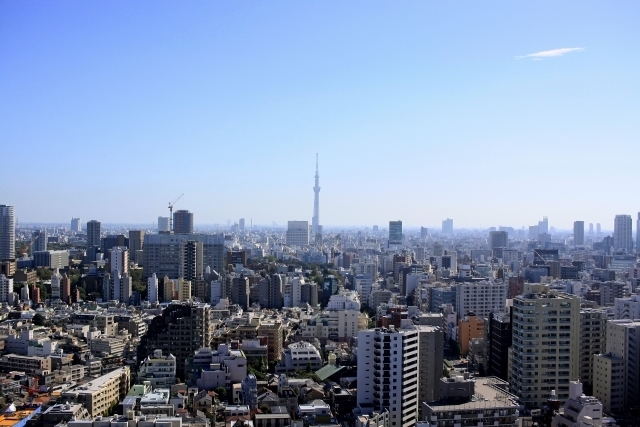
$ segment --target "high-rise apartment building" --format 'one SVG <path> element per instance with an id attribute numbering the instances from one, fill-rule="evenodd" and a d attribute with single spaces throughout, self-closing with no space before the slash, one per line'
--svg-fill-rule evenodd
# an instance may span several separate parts
<path id="1" fill-rule="evenodd" d="M 170 218 L 168 217 L 159 216 L 158 219 L 158 232 L 161 233 L 167 233 L 171 231 Z"/>
<path id="2" fill-rule="evenodd" d="M 374 411 L 380 412 L 386 409 L 389 413 L 389 426 L 404 427 L 410 427 L 416 424 L 418 414 L 419 344 L 419 329 L 407 319 L 403 319 L 400 328 L 379 328 L 366 330 L 358 332 L 358 352 L 357 375 L 358 382 L 357 395 L 357 403 L 361 406 L 373 407 Z"/>
<path id="3" fill-rule="evenodd" d="M 489 247 L 492 251 L 499 248 L 508 248 L 508 231 L 491 231 L 489 234 Z"/>
<path id="4" fill-rule="evenodd" d="M 439 389 L 438 384 L 443 372 L 442 368 L 443 364 L 443 357 L 444 331 L 442 327 L 417 325 L 418 337 L 418 403 L 435 401 L 439 399 Z"/>
<path id="5" fill-rule="evenodd" d="M 121 274 L 128 273 L 129 256 L 129 252 L 127 247 L 119 246 L 115 246 L 110 249 L 109 254 L 109 259 L 110 271 L 111 275 L 115 275 L 117 271 Z"/>
<path id="6" fill-rule="evenodd" d="M 505 381 L 508 381 L 508 357 L 509 349 L 512 345 L 512 333 L 511 312 L 504 313 L 490 313 L 486 327 L 488 328 L 486 345 L 487 349 L 487 376 L 495 376 Z"/>
<path id="7" fill-rule="evenodd" d="M 162 315 L 153 318 L 148 328 L 147 334 L 142 337 L 137 352 L 138 360 L 144 360 L 156 349 L 162 350 L 163 355 L 173 354 L 176 358 L 176 374 L 178 378 L 186 378 L 185 363 L 189 357 L 193 355 L 195 351 L 203 347 L 209 347 L 211 343 L 212 331 L 210 320 L 210 305 L 203 303 L 188 302 L 184 303 L 173 303 L 163 310 Z"/>
<path id="8" fill-rule="evenodd" d="M 92 220 L 87 223 L 87 248 L 97 247 L 101 247 L 101 242 L 100 238 L 101 234 L 101 223 L 96 220 Z"/>
<path id="9" fill-rule="evenodd" d="M 606 331 L 606 326 L 608 318 L 607 310 L 601 309 L 581 308 L 580 313 L 580 380 L 584 385 L 588 395 L 592 395 L 593 385 L 593 365 L 594 355 L 600 354 L 605 352 Z"/>
<path id="10" fill-rule="evenodd" d="M 183 240 L 180 242 L 178 255 L 179 261 L 179 266 L 178 277 L 195 283 L 195 281 L 203 276 L 204 269 L 203 262 L 203 254 L 204 246 L 202 242 L 194 240 Z"/>
<path id="11" fill-rule="evenodd" d="M 245 231 L 245 219 L 240 217 L 238 225 L 238 229 L 240 233 L 244 233 Z"/>
<path id="12" fill-rule="evenodd" d="M 606 411 L 619 412 L 640 405 L 640 320 L 621 319 L 619 320 L 611 320 L 607 323 L 606 332 L 606 353 L 594 357 L 594 396 L 601 400 Z"/>
<path id="13" fill-rule="evenodd" d="M 144 230 L 129 230 L 129 250 L 130 258 L 133 262 L 140 263 L 142 262 L 142 259 L 138 260 L 139 251 L 143 249 L 144 234 Z"/>
<path id="14" fill-rule="evenodd" d="M 633 249 L 632 232 L 632 219 L 630 215 L 616 215 L 614 221 L 614 233 L 613 237 L 614 241 L 614 249 L 617 251 L 624 251 L 631 254 Z"/>
<path id="15" fill-rule="evenodd" d="M 61 291 L 62 280 L 62 276 L 59 272 L 59 268 L 55 268 L 53 272 L 51 278 L 51 292 L 50 297 L 52 300 L 61 299 L 62 294 Z"/>
<path id="16" fill-rule="evenodd" d="M 573 228 L 574 240 L 574 246 L 580 246 L 584 245 L 585 241 L 584 236 L 584 221 L 575 221 L 574 224 Z"/>
<path id="17" fill-rule="evenodd" d="M 288 226 L 286 234 L 286 244 L 290 246 L 305 246 L 309 245 L 309 225 L 308 221 L 288 221 Z"/>
<path id="18" fill-rule="evenodd" d="M 243 275 L 238 276 L 240 277 L 234 277 L 232 280 L 232 299 L 233 303 L 238 304 L 242 309 L 246 310 L 250 307 L 249 299 L 250 289 L 249 278 Z"/>
<path id="19" fill-rule="evenodd" d="M 159 302 L 159 284 L 158 279 L 155 273 L 147 280 L 148 301 L 151 303 L 155 303 Z"/>
<path id="20" fill-rule="evenodd" d="M 261 308 L 280 309 L 283 307 L 283 283 L 282 276 L 277 274 L 271 274 L 273 275 L 262 278 L 259 283 L 260 290 L 259 293 L 259 303 Z"/>
<path id="21" fill-rule="evenodd" d="M 14 259 L 16 258 L 15 251 L 15 214 L 13 206 L 4 205 L 0 205 L 0 261 L 5 260 Z"/>
<path id="22" fill-rule="evenodd" d="M 593 237 L 594 233 L 594 228 L 593 223 L 589 223 L 589 236 L 592 237 Z"/>
<path id="23" fill-rule="evenodd" d="M 569 396 L 569 381 L 580 378 L 580 298 L 574 295 L 550 291 L 546 285 L 525 284 L 524 295 L 516 296 L 513 300 L 512 326 L 513 330 L 512 355 L 511 386 L 514 393 L 527 408 L 542 408 L 552 391 L 556 389 L 558 400 L 564 402 Z"/>
<path id="24" fill-rule="evenodd" d="M 46 229 L 42 229 L 33 233 L 32 236 L 31 253 L 38 252 L 46 251 L 48 243 L 48 237 Z"/>
<path id="25" fill-rule="evenodd" d="M 203 268 L 209 267 L 218 272 L 224 272 L 225 261 L 224 240 L 223 235 L 206 235 L 200 234 L 182 235 L 160 234 L 145 234 L 144 239 L 143 262 L 144 267 L 143 272 L 145 280 L 149 278 L 154 272 L 159 277 L 167 276 L 172 279 L 177 279 L 180 275 L 181 270 L 184 266 L 180 267 L 180 262 L 181 258 L 180 253 L 185 242 L 194 241 L 202 243 L 202 264 Z M 201 274 L 201 270 L 198 270 L 196 257 L 196 272 Z"/>
<path id="26" fill-rule="evenodd" d="M 453 219 L 451 219 L 447 218 L 447 219 L 442 221 L 442 233 L 446 235 L 452 235 L 453 233 Z"/>
<path id="27" fill-rule="evenodd" d="M 396 221 L 389 221 L 389 226 L 388 245 L 401 245 L 402 243 L 403 237 L 402 220 Z"/>
<path id="28" fill-rule="evenodd" d="M 71 221 L 70 227 L 71 231 L 76 232 L 80 232 L 82 231 L 81 224 L 81 219 L 79 218 L 72 218 Z"/>
<path id="29" fill-rule="evenodd" d="M 3 274 L 0 274 L 0 302 L 9 302 L 11 293 L 13 293 L 13 278 L 8 277 Z"/>
<path id="30" fill-rule="evenodd" d="M 179 210 L 173 213 L 173 230 L 174 234 L 193 234 L 194 230 L 194 225 L 193 214 L 187 210 Z"/>

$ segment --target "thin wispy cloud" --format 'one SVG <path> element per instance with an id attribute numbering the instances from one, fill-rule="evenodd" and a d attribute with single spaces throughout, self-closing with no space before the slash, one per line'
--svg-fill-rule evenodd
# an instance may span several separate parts
<path id="1" fill-rule="evenodd" d="M 585 51 L 585 48 L 558 48 L 560 49 L 555 49 L 533 53 L 527 55 L 521 56 L 516 56 L 515 59 L 524 59 L 541 60 L 547 58 L 558 57 L 563 56 L 570 53 L 576 52 L 580 52 Z"/>

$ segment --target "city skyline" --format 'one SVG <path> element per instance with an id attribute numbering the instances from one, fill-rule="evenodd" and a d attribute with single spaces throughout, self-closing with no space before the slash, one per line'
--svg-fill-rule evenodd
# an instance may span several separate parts
<path id="1" fill-rule="evenodd" d="M 576 219 L 611 226 L 615 214 L 635 215 L 639 209 L 622 185 L 635 179 L 633 159 L 640 133 L 634 113 L 639 107 L 640 82 L 636 78 L 640 57 L 633 41 L 640 37 L 636 21 L 640 5 L 629 3 L 612 6 L 576 2 L 498 5 L 323 3 L 274 2 L 246 7 L 237 3 L 139 3 L 118 7 L 105 3 L 43 3 L 3 2 L 0 7 L 4 25 L 0 54 L 13 66 L 0 68 L 0 96 L 8 101 L 0 107 L 0 127 L 6 158 L 21 159 L 34 152 L 50 162 L 69 157 L 69 197 L 40 185 L 54 173 L 52 168 L 36 168 L 26 175 L 19 160 L 4 165 L 0 182 L 3 203 L 14 205 L 20 222 L 65 221 L 75 216 L 113 222 L 149 223 L 166 214 L 166 203 L 185 193 L 176 207 L 196 213 L 195 223 L 223 223 L 230 218 L 253 218 L 254 224 L 311 219 L 314 153 L 322 156 L 322 225 L 383 224 L 397 217 L 418 227 L 453 217 L 457 227 L 523 226 L 546 214 L 558 226 L 569 230 Z M 607 194 L 606 203 L 589 203 L 596 194 Z M 602 161 L 615 156 L 616 168 L 606 168 Z M 277 213 L 263 207 L 279 205 Z M 117 201 L 109 196 L 117 188 Z"/>

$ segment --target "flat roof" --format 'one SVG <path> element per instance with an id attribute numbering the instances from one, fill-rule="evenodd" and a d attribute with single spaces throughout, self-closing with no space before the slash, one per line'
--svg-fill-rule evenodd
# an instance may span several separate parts
<path id="1" fill-rule="evenodd" d="M 475 391 L 473 400 L 464 403 L 456 404 L 451 404 L 435 402 L 426 403 L 434 412 L 454 411 L 480 409 L 483 408 L 516 408 L 519 406 L 516 400 L 516 396 L 501 388 L 509 385 L 505 382 L 495 377 L 483 377 L 475 379 Z"/>

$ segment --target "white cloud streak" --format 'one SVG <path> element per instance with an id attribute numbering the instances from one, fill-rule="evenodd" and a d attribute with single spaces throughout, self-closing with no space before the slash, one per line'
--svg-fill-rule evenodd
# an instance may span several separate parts
<path id="1" fill-rule="evenodd" d="M 569 53 L 585 51 L 585 48 L 558 48 L 560 49 L 555 49 L 544 51 L 534 53 L 522 56 L 516 56 L 515 59 L 524 59 L 541 60 L 546 58 L 559 57 Z"/>

